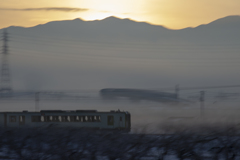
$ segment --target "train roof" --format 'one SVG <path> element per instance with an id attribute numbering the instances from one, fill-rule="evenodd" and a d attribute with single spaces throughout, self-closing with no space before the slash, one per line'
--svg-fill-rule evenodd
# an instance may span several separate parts
<path id="1" fill-rule="evenodd" d="M 24 110 L 22 111 L 6 111 L 0 112 L 1 113 L 128 113 L 127 111 L 113 110 L 109 111 L 105 111 L 89 110 L 42 110 L 37 112 Z"/>

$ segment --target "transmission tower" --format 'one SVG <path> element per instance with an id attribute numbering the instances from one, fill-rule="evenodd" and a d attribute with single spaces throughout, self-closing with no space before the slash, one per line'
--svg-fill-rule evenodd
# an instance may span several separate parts
<path id="1" fill-rule="evenodd" d="M 2 38 L 3 43 L 2 50 L 2 58 L 1 71 L 0 75 L 1 73 L 0 82 L 0 93 L 10 93 L 12 90 L 11 85 L 10 72 L 8 58 L 9 53 L 8 52 L 8 46 L 7 42 L 9 41 L 8 38 L 8 34 L 6 30 L 4 30 L 3 35 L 3 40 Z"/>

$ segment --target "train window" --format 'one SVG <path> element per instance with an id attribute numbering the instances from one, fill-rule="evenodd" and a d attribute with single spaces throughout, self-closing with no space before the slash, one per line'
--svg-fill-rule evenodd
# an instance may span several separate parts
<path id="1" fill-rule="evenodd" d="M 83 120 L 83 116 L 80 117 L 80 122 L 81 122 L 85 121 Z"/>
<path id="2" fill-rule="evenodd" d="M 122 117 L 121 116 L 119 120 L 122 121 Z"/>
<path id="3" fill-rule="evenodd" d="M 70 122 L 74 122 L 76 118 L 74 117 L 76 116 L 70 116 Z"/>
<path id="4" fill-rule="evenodd" d="M 45 118 L 44 116 L 41 116 L 41 122 L 44 122 Z"/>
<path id="5" fill-rule="evenodd" d="M 100 122 L 101 122 L 101 116 L 97 116 L 97 121 Z"/>
<path id="6" fill-rule="evenodd" d="M 21 116 L 19 116 L 19 122 L 22 122 L 23 121 L 23 117 Z"/>
<path id="7" fill-rule="evenodd" d="M 58 121 L 58 116 L 52 116 L 52 121 L 54 122 L 58 122 L 59 120 Z"/>
<path id="8" fill-rule="evenodd" d="M 45 116 L 44 119 L 45 122 L 51 122 L 51 121 L 50 117 L 52 116 Z"/>
<path id="9" fill-rule="evenodd" d="M 75 122 L 79 122 L 80 120 L 80 116 L 73 116 L 73 121 Z"/>
<path id="10" fill-rule="evenodd" d="M 67 121 L 70 122 L 70 116 L 67 116 Z"/>
<path id="11" fill-rule="evenodd" d="M 41 116 L 32 116 L 31 119 L 32 122 L 41 122 Z"/>
<path id="12" fill-rule="evenodd" d="M 16 122 L 16 116 L 10 116 L 9 122 Z"/>
<path id="13" fill-rule="evenodd" d="M 83 121 L 86 122 L 88 121 L 88 116 L 84 116 Z"/>
<path id="14" fill-rule="evenodd" d="M 91 122 L 93 121 L 93 116 L 88 116 L 88 121 Z"/>
<path id="15" fill-rule="evenodd" d="M 70 116 L 62 116 L 62 122 L 69 122 L 68 117 Z"/>
<path id="16" fill-rule="evenodd" d="M 25 116 L 19 116 L 19 123 L 20 125 L 24 125 L 25 123 Z"/>
<path id="17" fill-rule="evenodd" d="M 67 118 L 67 121 L 69 121 L 69 118 L 68 117 L 70 117 L 70 122 L 100 122 L 101 120 L 100 121 L 100 116 L 66 116 Z"/>
<path id="18" fill-rule="evenodd" d="M 66 116 L 62 116 L 62 122 L 66 122 Z"/>
<path id="19" fill-rule="evenodd" d="M 53 116 L 50 116 L 49 119 L 51 121 L 53 121 Z"/>
<path id="20" fill-rule="evenodd" d="M 97 117 L 99 116 L 91 116 L 91 121 L 94 122 L 98 122 L 98 118 Z"/>
<path id="21" fill-rule="evenodd" d="M 101 116 L 98 116 L 98 121 L 101 122 Z"/>
<path id="22" fill-rule="evenodd" d="M 92 120 L 91 116 L 87 116 L 88 118 L 88 122 L 91 122 Z"/>
<path id="23" fill-rule="evenodd" d="M 62 122 L 62 118 L 63 117 L 59 116 L 58 117 L 59 122 Z"/>
<path id="24" fill-rule="evenodd" d="M 75 120 L 76 122 L 80 121 L 80 120 L 79 116 L 75 116 Z"/>

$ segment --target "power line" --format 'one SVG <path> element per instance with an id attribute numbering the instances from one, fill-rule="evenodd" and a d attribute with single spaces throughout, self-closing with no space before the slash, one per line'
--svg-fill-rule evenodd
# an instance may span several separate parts
<path id="1" fill-rule="evenodd" d="M 29 55 L 34 55 L 36 54 L 31 54 L 35 52 L 39 55 L 37 56 L 53 56 L 57 55 L 57 57 L 59 56 L 63 56 L 67 57 L 74 56 L 84 57 L 91 58 L 125 58 L 129 59 L 133 58 L 135 60 L 154 60 L 154 61 L 159 59 L 160 60 L 165 60 L 165 58 L 163 59 L 159 57 L 157 59 L 156 55 L 155 57 L 147 58 L 136 55 L 135 56 L 123 55 L 107 55 L 95 54 L 81 53 L 81 54 L 74 51 L 70 52 L 69 51 L 67 56 L 66 53 L 67 52 L 61 51 L 52 52 L 45 50 L 47 51 L 41 51 L 31 50 L 31 52 L 30 51 L 25 49 L 26 48 L 19 47 L 13 47 L 13 51 L 17 54 L 21 51 L 25 53 L 21 54 L 23 53 L 20 54 L 23 55 L 27 52 L 31 53 Z M 189 59 L 183 58 L 177 60 L 179 62 L 184 61 L 184 63 L 189 60 Z M 218 61 L 220 60 L 223 62 L 228 62 L 230 61 L 227 59 L 218 59 Z M 195 62 L 198 61 L 202 61 L 202 59 L 199 59 L 195 58 L 197 59 L 190 59 L 192 61 L 194 60 Z M 234 63 L 235 61 L 238 65 L 240 58 L 238 59 L 234 58 L 234 59 Z M 213 64 L 214 64 L 210 58 L 207 62 L 209 61 L 210 62 Z M 177 61 L 174 59 L 172 59 L 170 58 L 166 60 L 172 60 Z M 231 63 L 232 61 L 231 65 L 233 63 L 232 59 L 231 61 L 230 59 Z M 14 49 L 14 48 L 16 49 L 15 51 Z M 216 61 L 215 59 L 214 61 Z M 44 53 L 45 52 L 47 53 Z M 42 54 L 39 54 L 40 53 Z M 55 55 L 52 55 L 53 54 Z M 205 62 L 206 64 L 206 61 Z"/>
<path id="2" fill-rule="evenodd" d="M 79 44 L 79 42 L 85 46 L 89 44 L 90 47 L 94 46 L 93 45 L 101 47 L 108 47 L 110 46 L 115 48 L 120 46 L 122 48 L 128 48 L 134 46 L 136 47 L 136 45 L 141 48 L 145 47 L 146 49 L 146 45 L 148 48 L 155 49 L 152 47 L 155 47 L 157 49 L 164 50 L 164 47 L 171 47 L 171 49 L 177 47 L 176 49 L 178 49 L 184 47 L 188 49 L 196 50 L 197 48 L 202 49 L 203 46 L 199 46 L 179 45 L 172 45 L 174 44 L 168 45 L 161 45 L 157 44 L 139 43 L 140 42 L 136 43 L 131 42 L 129 43 L 124 43 L 118 42 L 120 43 L 114 42 L 107 42 L 101 43 L 103 42 L 89 41 L 85 41 L 74 39 L 65 39 L 61 37 L 60 39 L 59 36 L 56 43 L 56 38 L 54 38 L 54 39 L 50 37 L 51 38 L 41 37 L 44 39 L 40 39 L 39 35 L 38 37 L 20 36 L 21 40 L 20 42 L 22 42 L 23 37 L 28 40 L 29 40 L 30 43 L 35 43 L 36 41 L 40 41 L 40 42 L 45 44 L 49 44 L 49 42 L 58 44 L 64 42 L 62 43 L 70 45 L 75 44 Z M 218 45 L 219 50 L 221 50 L 224 48 L 226 48 L 226 46 L 222 45 Z M 237 45 L 234 45 L 229 46 L 232 51 L 233 47 L 233 46 L 237 46 L 239 50 L 239 44 L 235 44 Z M 215 51 L 216 49 L 211 46 Z M 203 47 L 206 48 L 206 46 Z M 214 47 L 216 47 L 215 45 Z"/>
<path id="3" fill-rule="evenodd" d="M 68 42 L 71 41 L 78 41 L 80 40 L 76 37 L 77 38 L 65 38 L 63 35 L 62 37 L 60 36 L 38 35 L 30 36 L 17 33 L 14 33 L 13 37 L 18 37 L 22 39 L 23 37 L 29 39 L 36 40 L 41 38 L 45 40 L 51 40 L 56 41 L 56 37 L 59 40 Z M 144 42 L 137 41 L 133 42 L 133 41 L 125 43 L 124 42 L 116 41 L 103 41 L 103 40 L 100 42 L 95 40 L 81 40 L 81 43 L 94 43 L 101 44 L 101 42 L 108 43 L 111 46 L 115 44 L 120 45 L 138 45 L 143 46 L 141 45 L 146 45 L 148 46 L 152 44 L 159 45 L 159 43 L 157 42 L 154 43 Z M 182 43 L 183 44 L 178 44 L 160 43 L 164 46 L 175 47 L 183 46 L 194 47 L 214 47 L 219 46 L 217 47 L 222 47 L 225 45 L 229 46 L 234 46 L 239 47 L 239 43 L 232 43 L 228 44 L 226 43 L 222 44 L 210 43 L 208 42 L 204 44 L 201 43 L 200 45 L 196 46 L 191 45 Z"/>

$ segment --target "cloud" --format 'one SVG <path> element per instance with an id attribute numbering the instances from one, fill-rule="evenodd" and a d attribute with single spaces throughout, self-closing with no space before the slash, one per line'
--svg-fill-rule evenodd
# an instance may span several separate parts
<path id="1" fill-rule="evenodd" d="M 91 11 L 95 11 L 105 13 L 113 13 L 112 11 L 100 10 L 94 10 L 86 8 L 80 8 L 64 7 L 44 7 L 42 8 L 0 8 L 0 11 L 53 11 L 68 12 L 85 12 L 91 10 Z M 121 13 L 113 12 L 117 14 L 122 14 L 127 15 L 132 13 Z"/>
<path id="2" fill-rule="evenodd" d="M 43 8 L 25 8 L 21 9 L 13 8 L 0 8 L 0 10 L 15 11 L 54 11 L 69 12 L 82 12 L 87 11 L 90 9 L 83 8 L 79 8 L 63 7 L 45 7 Z"/>
<path id="3" fill-rule="evenodd" d="M 116 14 L 122 14 L 127 15 L 132 14 L 134 13 L 126 13 L 118 12 L 114 12 Z M 99 11 L 97 12 L 108 13 L 114 13 L 112 12 L 114 11 L 110 11 L 102 10 L 103 11 Z"/>

